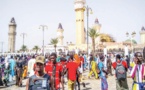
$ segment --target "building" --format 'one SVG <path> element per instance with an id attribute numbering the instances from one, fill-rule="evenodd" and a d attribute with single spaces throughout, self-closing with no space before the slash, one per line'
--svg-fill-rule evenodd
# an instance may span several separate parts
<path id="1" fill-rule="evenodd" d="M 9 28 L 8 37 L 8 52 L 13 53 L 15 52 L 15 48 L 16 38 L 16 27 L 17 25 L 14 18 L 12 18 L 9 24 Z"/>
<path id="2" fill-rule="evenodd" d="M 143 27 L 142 26 L 140 33 L 141 44 L 145 44 L 145 28 Z"/>

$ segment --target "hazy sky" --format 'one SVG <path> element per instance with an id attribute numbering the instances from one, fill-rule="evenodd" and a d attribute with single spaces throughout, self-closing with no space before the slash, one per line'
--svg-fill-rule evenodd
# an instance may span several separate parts
<path id="1" fill-rule="evenodd" d="M 74 0 L 0 0 L 0 42 L 4 42 L 4 51 L 8 50 L 8 29 L 9 31 L 8 25 L 12 17 L 14 17 L 17 24 L 16 49 L 20 49 L 22 45 L 22 37 L 19 35 L 22 33 L 27 33 L 27 37 L 25 37 L 25 45 L 29 46 L 28 47 L 28 48 L 32 48 L 35 44 L 36 45 L 42 46 L 42 31 L 38 29 L 39 25 L 40 25 L 44 24 L 48 26 L 48 30 L 45 31 L 45 45 L 49 43 L 50 43 L 50 39 L 56 37 L 57 33 L 56 33 L 58 26 L 59 22 L 60 24 L 61 22 L 64 29 L 64 43 L 65 45 L 67 41 L 75 43 L 75 17 L 74 4 Z M 96 18 L 98 18 L 100 23 L 102 24 L 101 32 L 103 33 L 107 33 L 113 35 L 114 38 L 115 36 L 116 41 L 119 42 L 126 40 L 127 38 L 125 34 L 127 31 L 130 32 L 136 31 L 137 35 L 136 34 L 135 41 L 136 39 L 138 43 L 140 43 L 140 39 L 139 30 L 140 32 L 142 26 L 145 26 L 145 0 L 86 0 L 87 4 L 88 5 L 92 8 L 93 12 L 93 13 L 89 18 L 89 26 L 93 25 Z M 85 13 L 85 28 L 86 26 L 86 11 Z M 1 49 L 1 44 L 0 47 Z"/>

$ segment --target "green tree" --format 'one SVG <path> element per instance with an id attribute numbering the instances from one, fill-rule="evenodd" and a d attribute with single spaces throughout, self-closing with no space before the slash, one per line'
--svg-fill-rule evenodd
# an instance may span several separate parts
<path id="1" fill-rule="evenodd" d="M 21 49 L 19 50 L 24 52 L 28 50 L 27 47 L 28 46 L 22 45 Z"/>
<path id="2" fill-rule="evenodd" d="M 95 39 L 99 36 L 99 32 L 98 34 L 97 31 L 95 29 L 91 28 L 90 29 L 88 32 L 88 35 L 91 37 L 92 41 L 93 52 L 93 56 L 95 53 Z"/>
<path id="3" fill-rule="evenodd" d="M 54 44 L 55 52 L 56 54 L 56 49 L 58 42 L 58 38 L 52 38 L 50 42 L 53 46 Z"/>
<path id="4" fill-rule="evenodd" d="M 34 45 L 33 50 L 36 51 L 36 55 L 39 49 L 40 49 L 39 46 L 35 46 Z"/>

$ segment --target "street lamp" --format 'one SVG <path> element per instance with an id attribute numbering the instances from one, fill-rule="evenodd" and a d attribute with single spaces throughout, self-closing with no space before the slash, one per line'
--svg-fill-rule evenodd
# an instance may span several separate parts
<path id="1" fill-rule="evenodd" d="M 135 31 L 131 33 L 130 42 L 131 40 L 131 47 L 132 55 L 134 53 L 133 48 L 133 43 L 132 43 L 134 36 L 135 38 L 136 32 Z M 129 33 L 127 32 L 126 31 L 126 36 L 129 37 Z"/>
<path id="2" fill-rule="evenodd" d="M 42 46 L 43 48 L 42 53 L 44 56 L 44 30 L 49 28 L 48 27 L 47 25 L 41 25 L 40 24 L 39 29 L 41 29 L 43 33 L 43 41 Z"/>
<path id="3" fill-rule="evenodd" d="M 87 7 L 85 7 L 86 11 L 87 19 L 87 56 L 88 54 L 88 50 L 89 46 L 88 48 L 89 40 L 88 32 L 89 28 L 89 13 L 92 14 L 93 13 L 91 8 L 87 5 Z"/>
<path id="4" fill-rule="evenodd" d="M 24 33 L 21 33 L 20 37 L 21 35 L 23 39 L 23 45 L 24 47 L 24 42 L 25 36 L 28 34 Z"/>

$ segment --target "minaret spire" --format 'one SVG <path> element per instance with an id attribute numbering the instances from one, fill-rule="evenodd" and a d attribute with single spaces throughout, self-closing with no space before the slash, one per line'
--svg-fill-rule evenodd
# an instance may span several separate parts
<path id="1" fill-rule="evenodd" d="M 14 17 L 13 17 L 10 22 L 9 24 L 9 28 L 8 39 L 8 52 L 13 53 L 15 52 L 15 48 L 16 36 L 16 26 L 17 26 L 15 21 Z"/>
<path id="2" fill-rule="evenodd" d="M 63 32 L 64 30 L 61 23 L 59 23 L 57 32 L 58 44 L 59 45 L 61 45 L 62 47 L 63 43 L 63 37 L 64 39 Z"/>
<path id="3" fill-rule="evenodd" d="M 62 25 L 61 24 L 60 22 L 58 28 L 59 29 L 63 29 Z"/>

